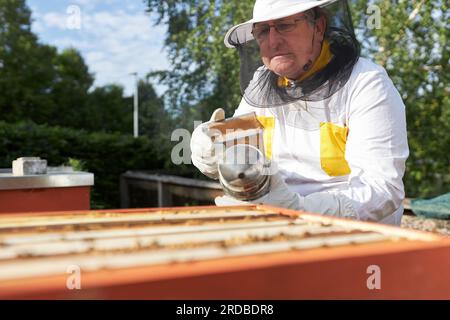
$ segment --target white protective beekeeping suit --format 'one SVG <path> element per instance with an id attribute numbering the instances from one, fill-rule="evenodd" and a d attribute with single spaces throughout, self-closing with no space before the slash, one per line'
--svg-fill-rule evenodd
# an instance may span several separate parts
<path id="1" fill-rule="evenodd" d="M 241 86 L 243 98 L 235 113 L 236 116 L 254 111 L 265 128 L 264 141 L 266 155 L 277 165 L 280 172 L 272 177 L 270 193 L 251 203 L 260 203 L 342 217 L 399 225 L 403 212 L 404 187 L 402 180 L 409 151 L 407 143 L 405 109 L 402 99 L 384 69 L 368 60 L 359 57 L 359 48 L 353 32 L 349 11 L 345 0 L 256 0 L 253 19 L 232 27 L 225 37 L 225 45 L 238 48 L 241 58 Z M 334 13 L 325 46 L 330 46 L 333 57 L 324 69 L 303 80 L 280 89 L 277 80 L 278 76 L 260 64 L 260 59 L 250 59 L 255 42 L 250 29 L 254 22 L 277 19 L 310 9 L 318 6 L 333 6 L 329 11 Z M 200 127 L 194 131 L 191 143 L 193 163 L 204 173 L 213 178 L 217 177 L 216 159 L 211 151 L 211 144 L 205 143 L 209 138 L 203 135 Z M 243 202 L 226 196 L 215 199 L 218 205 L 242 204 Z"/>
<path id="2" fill-rule="evenodd" d="M 351 77 L 339 92 L 323 102 L 306 102 L 308 111 L 292 112 L 292 106 L 269 108 L 257 108 L 250 106 L 243 98 L 234 115 L 238 115 L 255 111 L 262 123 L 266 123 L 266 130 L 273 130 L 271 141 L 264 141 L 270 149 L 272 159 L 277 163 L 281 174 L 290 190 L 299 195 L 298 209 L 332 215 L 399 225 L 403 211 L 402 201 L 404 197 L 403 177 L 408 151 L 404 105 L 396 89 L 383 68 L 361 57 L 354 67 Z M 290 125 L 296 119 L 304 124 Z M 306 105 L 302 100 L 296 104 Z"/>

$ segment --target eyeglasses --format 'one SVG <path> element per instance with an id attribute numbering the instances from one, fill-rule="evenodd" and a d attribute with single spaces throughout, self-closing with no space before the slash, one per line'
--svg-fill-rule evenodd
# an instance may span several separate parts
<path id="1" fill-rule="evenodd" d="M 288 20 L 276 22 L 272 24 L 256 24 L 253 26 L 252 33 L 257 41 L 261 41 L 266 40 L 269 34 L 271 27 L 274 27 L 276 31 L 280 34 L 285 34 L 293 31 L 296 27 L 299 21 L 307 20 L 307 16 L 303 16 L 293 20 Z"/>

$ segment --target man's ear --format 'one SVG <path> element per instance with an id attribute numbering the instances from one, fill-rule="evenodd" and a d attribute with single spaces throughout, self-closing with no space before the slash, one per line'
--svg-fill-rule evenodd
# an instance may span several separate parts
<path id="1" fill-rule="evenodd" d="M 327 25 L 327 21 L 325 16 L 323 15 L 318 18 L 317 17 L 316 23 L 315 25 L 316 29 L 315 31 L 317 35 L 319 35 L 322 40 L 323 40 Z"/>

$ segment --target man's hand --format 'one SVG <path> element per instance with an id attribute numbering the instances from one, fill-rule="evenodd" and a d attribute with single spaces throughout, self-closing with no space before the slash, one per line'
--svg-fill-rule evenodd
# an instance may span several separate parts
<path id="1" fill-rule="evenodd" d="M 338 193 L 324 192 L 318 192 L 310 194 L 304 197 L 294 192 L 290 191 L 283 179 L 278 173 L 271 176 L 270 187 L 270 192 L 262 197 L 251 201 L 241 201 L 227 195 L 214 198 L 217 206 L 247 205 L 250 204 L 265 204 L 273 206 L 286 208 L 294 210 L 303 210 L 303 211 L 353 219 L 358 220 L 360 219 L 358 214 L 354 208 L 350 199 Z"/>
<path id="2" fill-rule="evenodd" d="M 215 147 L 210 135 L 208 135 L 207 129 L 209 124 L 216 121 L 220 121 L 225 119 L 225 111 L 221 108 L 217 108 L 213 113 L 209 122 L 204 123 L 198 126 L 193 132 L 190 145 L 192 154 L 191 156 L 193 164 L 204 174 L 209 177 L 217 180 L 218 176 L 217 157 L 215 153 Z"/>
<path id="3" fill-rule="evenodd" d="M 241 205 L 252 204 L 264 204 L 296 210 L 303 210 L 303 197 L 289 190 L 288 186 L 286 184 L 281 176 L 277 173 L 270 176 L 270 191 L 265 195 L 255 200 L 249 201 L 241 201 L 231 197 L 227 195 L 214 198 L 217 206 Z"/>

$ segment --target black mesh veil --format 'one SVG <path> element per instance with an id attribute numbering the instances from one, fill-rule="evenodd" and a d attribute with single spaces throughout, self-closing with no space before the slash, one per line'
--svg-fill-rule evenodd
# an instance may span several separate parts
<path id="1" fill-rule="evenodd" d="M 230 37 L 232 45 L 239 50 L 240 58 L 240 83 L 243 96 L 247 103 L 256 107 L 275 107 L 298 101 L 320 101 L 328 98 L 344 86 L 351 74 L 353 67 L 358 60 L 360 52 L 359 45 L 355 37 L 349 8 L 346 0 L 340 0 L 327 5 L 322 8 L 328 18 L 328 24 L 325 36 L 329 43 L 332 57 L 329 63 L 321 70 L 301 81 L 290 82 L 288 86 L 279 86 L 279 76 L 263 65 L 260 57 L 258 44 L 253 38 L 239 39 L 237 35 Z"/>

